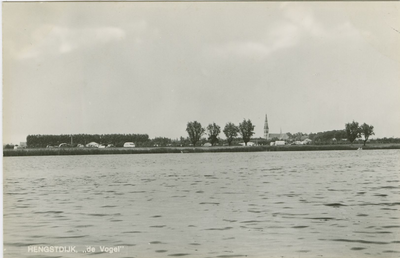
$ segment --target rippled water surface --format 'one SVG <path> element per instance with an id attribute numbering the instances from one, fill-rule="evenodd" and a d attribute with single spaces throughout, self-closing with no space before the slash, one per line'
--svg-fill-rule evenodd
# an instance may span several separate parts
<path id="1" fill-rule="evenodd" d="M 169 154 L 23 157 L 4 157 L 4 239 L 5 257 L 191 257 L 400 257 L 400 151 L 396 150 L 370 151 L 281 152 L 243 153 Z M 75 246 L 78 253 L 37 253 L 27 250 L 33 246 Z M 100 250 L 100 246 L 113 247 L 121 246 L 118 252 L 110 254 Z M 84 253 L 88 245 L 93 252 Z"/>

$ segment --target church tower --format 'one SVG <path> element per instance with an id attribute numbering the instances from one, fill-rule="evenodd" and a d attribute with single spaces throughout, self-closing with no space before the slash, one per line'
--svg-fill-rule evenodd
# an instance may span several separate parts
<path id="1" fill-rule="evenodd" d="M 264 138 L 268 140 L 269 138 L 269 129 L 268 124 L 267 113 L 265 116 L 264 132 Z"/>

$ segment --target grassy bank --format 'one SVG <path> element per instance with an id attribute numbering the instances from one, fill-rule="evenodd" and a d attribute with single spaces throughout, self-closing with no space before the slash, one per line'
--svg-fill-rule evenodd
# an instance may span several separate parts
<path id="1" fill-rule="evenodd" d="M 237 146 L 227 147 L 229 146 L 201 147 L 172 147 L 150 148 L 107 148 L 103 149 L 91 148 L 58 148 L 48 149 L 44 148 L 7 150 L 3 150 L 3 157 L 12 156 L 38 156 L 61 155 L 93 155 L 116 154 L 146 154 L 169 153 L 194 153 L 217 152 L 249 152 L 272 151 L 315 151 L 338 150 L 356 150 L 362 146 L 364 150 L 383 149 L 400 149 L 400 144 L 373 144 L 363 147 L 361 144 L 353 145 L 296 145 L 274 146 L 253 146 L 249 147 Z"/>

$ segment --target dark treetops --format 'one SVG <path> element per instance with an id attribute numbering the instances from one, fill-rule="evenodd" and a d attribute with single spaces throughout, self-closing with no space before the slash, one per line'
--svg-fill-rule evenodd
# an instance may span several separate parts
<path id="1" fill-rule="evenodd" d="M 247 146 L 247 142 L 249 142 L 251 138 L 251 136 L 255 133 L 254 130 L 255 127 L 250 120 L 246 120 L 244 119 L 242 123 L 239 124 L 239 132 L 241 135 L 246 146 Z"/>
<path id="2" fill-rule="evenodd" d="M 230 146 L 234 138 L 237 137 L 239 130 L 239 128 L 232 123 L 230 122 L 226 124 L 223 131 L 227 139 L 229 146 Z"/>
<path id="3" fill-rule="evenodd" d="M 201 125 L 199 122 L 195 121 L 191 122 L 188 122 L 186 130 L 187 131 L 191 142 L 192 142 L 193 146 L 197 145 L 196 144 L 200 139 L 203 134 L 204 134 L 205 130 Z"/>

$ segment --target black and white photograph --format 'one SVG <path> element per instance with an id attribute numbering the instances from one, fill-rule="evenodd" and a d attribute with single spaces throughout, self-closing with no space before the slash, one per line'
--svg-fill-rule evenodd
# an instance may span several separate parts
<path id="1" fill-rule="evenodd" d="M 400 3 L 396 1 L 309 1 L 294 1 L 122 2 L 11 2 L 2 2 L 2 30 L 3 258 L 151 258 L 174 257 L 197 258 L 400 258 Z"/>

